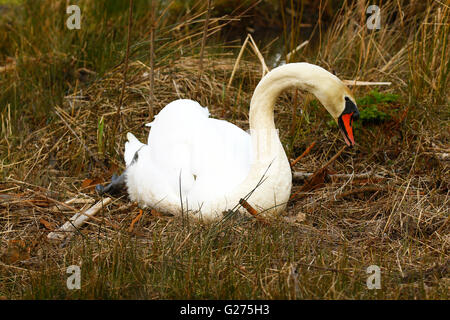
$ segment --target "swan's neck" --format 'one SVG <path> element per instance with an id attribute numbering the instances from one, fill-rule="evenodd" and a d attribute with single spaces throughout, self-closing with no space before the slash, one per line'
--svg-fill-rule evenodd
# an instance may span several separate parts
<path id="1" fill-rule="evenodd" d="M 284 91 L 289 88 L 294 87 L 305 90 L 314 94 L 324 105 L 333 116 L 338 116 L 326 106 L 335 105 L 336 90 L 343 90 L 343 85 L 339 79 L 324 69 L 320 67 L 306 63 L 292 63 L 274 69 L 265 76 L 259 83 L 254 92 L 251 102 L 249 119 L 250 129 L 253 140 L 253 147 L 256 153 L 257 158 L 261 158 L 262 154 L 268 150 L 260 145 L 268 143 L 267 139 L 278 139 L 278 135 L 275 136 L 276 130 L 274 120 L 274 107 L 277 97 Z M 270 156 L 266 153 L 265 156 Z"/>
<path id="2" fill-rule="evenodd" d="M 249 121 L 251 130 L 275 128 L 274 119 L 274 107 L 277 97 L 284 91 L 292 87 L 296 87 L 310 92 L 314 94 L 321 100 L 331 94 L 326 90 L 333 88 L 327 85 L 330 81 L 340 83 L 339 79 L 324 69 L 320 67 L 306 63 L 292 63 L 274 69 L 265 76 L 258 84 L 253 94 L 250 106 L 250 116 Z"/>

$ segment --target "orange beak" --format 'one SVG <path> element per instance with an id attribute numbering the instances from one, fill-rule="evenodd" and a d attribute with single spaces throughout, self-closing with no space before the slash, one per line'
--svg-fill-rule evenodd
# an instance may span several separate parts
<path id="1" fill-rule="evenodd" d="M 344 139 L 347 145 L 351 147 L 355 144 L 353 133 L 352 125 L 353 123 L 353 111 L 352 113 L 344 114 L 339 117 L 338 121 L 339 127 L 344 137 Z"/>

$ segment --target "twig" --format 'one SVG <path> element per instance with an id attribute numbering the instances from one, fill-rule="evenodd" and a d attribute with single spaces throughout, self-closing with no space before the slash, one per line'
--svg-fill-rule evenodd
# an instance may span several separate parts
<path id="1" fill-rule="evenodd" d="M 17 266 L 11 265 L 6 264 L 1 261 L 0 262 L 0 266 L 7 268 L 10 268 L 22 271 L 33 273 L 41 273 L 41 272 L 29 269 L 23 268 Z"/>
<path id="2" fill-rule="evenodd" d="M 73 201 L 71 201 L 61 202 L 55 199 L 49 197 L 41 192 L 32 190 L 32 192 L 44 198 L 48 201 L 55 203 L 56 208 L 61 209 L 60 207 L 63 207 L 71 211 L 77 211 L 77 209 L 69 205 L 73 203 Z"/>
<path id="3" fill-rule="evenodd" d="M 357 189 L 352 190 L 342 193 L 337 196 L 336 195 L 336 199 L 343 198 L 353 195 L 361 193 L 370 192 L 374 192 L 383 191 L 387 190 L 387 187 L 379 186 L 367 186 L 369 187 L 364 187 Z"/>
<path id="4" fill-rule="evenodd" d="M 243 54 L 245 48 L 249 40 L 249 36 L 248 34 L 241 48 L 235 63 L 230 77 L 229 81 L 227 85 L 227 91 L 228 91 L 234 78 L 235 74 L 236 71 Z"/>
<path id="5" fill-rule="evenodd" d="M 389 82 L 370 82 L 366 81 L 348 80 L 342 80 L 343 83 L 347 85 L 354 86 L 363 86 L 380 85 L 390 85 L 393 83 Z"/>
<path id="6" fill-rule="evenodd" d="M 286 56 L 286 62 L 288 62 L 289 64 L 291 56 L 294 54 L 309 43 L 309 41 L 307 40 L 305 41 L 301 44 L 296 47 L 296 48 L 289 52 Z"/>
<path id="7" fill-rule="evenodd" d="M 129 233 L 130 231 L 130 234 L 133 230 L 135 223 L 139 221 L 143 214 L 143 210 L 141 209 L 139 209 L 139 213 L 132 221 L 128 230 Z"/>
<path id="8" fill-rule="evenodd" d="M 240 199 L 239 202 L 239 204 L 243 207 L 254 217 L 258 220 L 264 223 L 267 223 L 267 221 L 259 215 L 257 211 L 244 199 Z"/>
<path id="9" fill-rule="evenodd" d="M 348 147 L 346 146 L 342 147 L 326 164 L 319 170 L 322 170 L 326 168 L 339 157 L 342 152 Z"/>
<path id="10" fill-rule="evenodd" d="M 252 34 L 248 34 L 249 40 L 250 38 L 251 45 L 254 51 L 261 63 L 262 67 L 262 76 L 263 76 L 270 71 L 266 64 L 263 56 L 257 46 L 256 43 L 251 35 Z"/>
<path id="11" fill-rule="evenodd" d="M 267 72 L 268 74 L 269 70 L 262 55 L 259 50 L 256 44 L 251 35 L 252 34 L 247 34 L 247 36 L 241 48 L 235 63 L 229 80 L 227 86 L 227 91 L 228 91 L 234 78 L 237 68 L 242 57 L 244 51 L 249 41 L 251 42 L 251 46 L 261 63 L 262 67 L 262 71 L 263 77 Z"/>
<path id="12" fill-rule="evenodd" d="M 347 179 L 351 178 L 356 179 L 366 179 L 371 178 L 380 179 L 384 179 L 387 177 L 380 175 L 376 174 L 372 172 L 366 172 L 368 173 L 352 174 L 328 174 L 329 177 L 340 179 Z M 302 172 L 297 171 L 293 172 L 293 180 L 296 181 L 302 181 L 311 177 L 314 173 Z"/>
<path id="13" fill-rule="evenodd" d="M 291 168 L 299 161 L 308 154 L 309 154 L 311 150 L 314 146 L 316 144 L 315 140 L 301 155 L 291 162 Z"/>
<path id="14" fill-rule="evenodd" d="M 257 215 L 258 217 L 258 212 L 245 200 L 244 199 L 240 199 L 239 202 L 239 204 L 243 207 L 252 215 L 256 217 Z"/>
<path id="15" fill-rule="evenodd" d="M 326 170 L 329 165 L 337 159 L 340 155 L 347 147 L 348 146 L 344 146 L 321 168 L 314 173 L 297 192 L 293 194 L 290 198 L 291 200 L 295 197 L 300 193 L 313 189 L 317 184 L 316 180 L 322 176 L 326 175 Z"/>
<path id="16" fill-rule="evenodd" d="M 47 237 L 50 239 L 59 240 L 63 240 L 67 234 L 74 231 L 85 223 L 85 221 L 89 219 L 99 211 L 113 200 L 110 198 L 105 198 L 97 203 L 93 206 L 83 213 L 84 212 L 78 212 L 68 221 L 56 231 L 49 233 Z"/>

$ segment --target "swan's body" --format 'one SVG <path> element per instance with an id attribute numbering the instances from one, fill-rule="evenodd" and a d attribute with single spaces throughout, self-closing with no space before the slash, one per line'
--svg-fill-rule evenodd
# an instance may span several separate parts
<path id="1" fill-rule="evenodd" d="M 195 101 L 182 99 L 169 104 L 157 115 L 152 123 L 147 145 L 142 144 L 130 132 L 127 136 L 129 141 L 125 146 L 125 160 L 127 167 L 126 179 L 129 193 L 132 199 L 137 201 L 143 205 L 151 204 L 156 208 L 167 211 L 177 211 L 181 209 L 181 198 L 183 202 L 183 209 L 197 211 L 202 203 L 207 203 L 234 188 L 246 178 L 250 167 L 251 147 L 250 135 L 236 126 L 226 121 L 209 118 L 209 112 Z M 137 150 L 138 158 L 133 165 L 130 165 Z"/>
<path id="2" fill-rule="evenodd" d="M 158 114 L 150 125 L 151 129 L 147 145 L 140 142 L 129 132 L 124 155 L 126 165 L 125 180 L 130 198 L 144 207 L 149 206 L 163 212 L 177 213 L 186 212 L 197 214 L 205 218 L 213 218 L 221 217 L 223 212 L 235 208 L 241 198 L 245 198 L 250 205 L 260 212 L 277 212 L 284 209 L 289 198 L 292 184 L 291 169 L 274 124 L 273 109 L 275 101 L 281 92 L 289 87 L 295 86 L 313 92 L 337 121 L 343 116 L 349 100 L 354 106 L 354 100 L 349 91 L 338 78 L 318 66 L 305 63 L 295 63 L 276 68 L 266 75 L 257 86 L 250 105 L 250 134 L 226 121 L 209 118 L 209 111 L 192 100 L 178 100 L 169 104 Z M 350 131 L 345 139 L 353 143 L 353 135 Z M 357 116 L 357 109 L 350 114 L 349 126 L 353 115 Z"/>

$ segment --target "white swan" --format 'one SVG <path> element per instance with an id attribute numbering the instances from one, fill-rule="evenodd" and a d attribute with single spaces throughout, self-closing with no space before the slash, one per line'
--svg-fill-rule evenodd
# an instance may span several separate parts
<path id="1" fill-rule="evenodd" d="M 128 133 L 124 156 L 126 165 L 125 181 L 130 199 L 138 202 L 141 207 L 149 206 L 163 212 L 178 214 L 187 212 L 209 219 L 221 218 L 223 212 L 235 208 L 241 198 L 245 198 L 249 204 L 259 212 L 274 213 L 284 209 L 289 198 L 292 184 L 292 178 L 290 166 L 274 124 L 274 103 L 281 92 L 290 87 L 298 87 L 314 94 L 338 123 L 347 144 L 352 146 L 354 142 L 352 128 L 353 119 L 357 119 L 359 115 L 353 96 L 348 89 L 338 78 L 319 66 L 306 63 L 292 63 L 275 68 L 260 81 L 251 99 L 249 120 L 250 124 L 250 134 L 226 121 L 209 118 L 208 109 L 191 100 L 177 100 L 164 107 L 152 123 L 147 145 L 139 142 L 132 133 Z"/>

